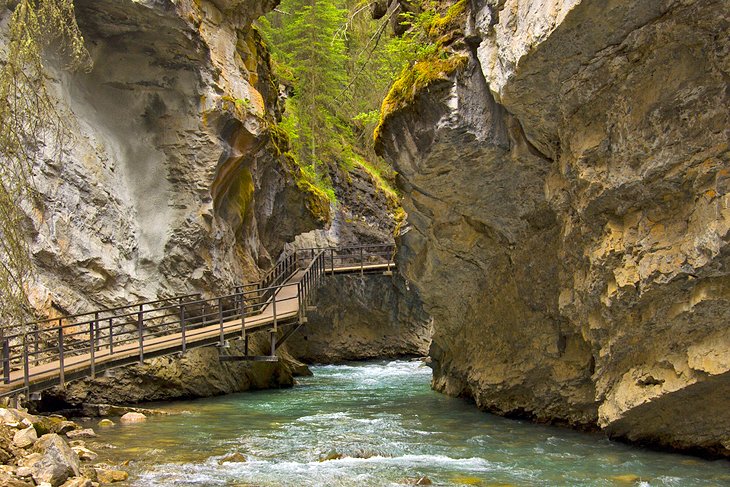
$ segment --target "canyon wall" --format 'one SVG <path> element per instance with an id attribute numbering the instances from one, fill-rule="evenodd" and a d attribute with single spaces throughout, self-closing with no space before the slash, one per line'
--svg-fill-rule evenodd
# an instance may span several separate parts
<path id="1" fill-rule="evenodd" d="M 353 360 L 392 358 L 407 356 L 426 356 L 429 350 L 431 331 L 430 317 L 424 312 L 421 301 L 400 276 L 373 273 L 363 275 L 338 275 L 327 277 L 322 287 L 316 291 L 315 310 L 308 312 L 308 324 L 288 340 L 287 349 L 294 357 L 308 363 L 334 363 Z"/>
<path id="2" fill-rule="evenodd" d="M 277 1 L 229 0 L 76 0 L 76 16 L 95 67 L 88 73 L 66 71 L 62 60 L 47 59 L 48 88 L 65 123 L 65 145 L 48 145 L 33 169 L 38 196 L 37 207 L 27 209 L 36 279 L 30 291 L 32 303 L 42 315 L 54 316 L 195 292 L 213 296 L 244 282 L 256 282 L 295 235 L 323 226 L 330 220 L 327 196 L 304 183 L 299 168 L 283 154 L 286 148 L 275 128 L 280 112 L 278 83 L 272 78 L 268 53 L 251 21 L 273 8 Z M 157 359 L 142 367 L 108 373 L 118 382 L 138 383 L 141 389 L 120 395 L 135 400 L 229 392 L 258 384 L 292 384 L 288 363 L 254 367 L 262 374 L 258 380 L 240 366 L 218 364 L 216 350 L 193 350 L 186 359 Z M 100 379 L 91 395 L 105 393 L 109 382 Z M 186 379 L 186 363 L 196 364 L 196 373 Z M 11 13 L 2 6 L 2 27 L 6 27 Z M 184 379 L 180 383 L 162 378 L 176 374 Z M 68 391 L 70 401 L 84 394 Z"/>
<path id="3" fill-rule="evenodd" d="M 730 69 L 730 4 L 724 1 L 660 0 L 472 0 L 461 22 L 461 54 L 468 57 L 468 64 L 429 83 L 405 106 L 385 115 L 377 143 L 380 151 L 397 166 L 409 227 L 400 239 L 399 268 L 417 287 L 435 324 L 432 348 L 435 388 L 450 394 L 473 397 L 479 407 L 501 414 L 606 431 L 610 436 L 647 444 L 730 456 L 730 326 L 730 208 L 730 94 L 728 88 Z"/>

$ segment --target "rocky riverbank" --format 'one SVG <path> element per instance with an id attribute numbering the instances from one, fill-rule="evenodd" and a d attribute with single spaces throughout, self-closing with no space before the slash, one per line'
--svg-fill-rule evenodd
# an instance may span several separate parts
<path id="1" fill-rule="evenodd" d="M 127 472 L 114 466 L 102 463 L 94 463 L 98 456 L 94 449 L 106 448 L 111 446 L 95 442 L 96 433 L 90 428 L 83 428 L 78 424 L 58 415 L 48 416 L 38 416 L 30 414 L 24 409 L 0 408 L 0 485 L 8 487 L 93 487 L 126 480 L 128 476 Z M 129 423 L 143 420 L 144 416 L 138 413 L 127 413 L 120 418 L 120 423 Z M 99 427 L 104 427 L 112 422 L 106 418 L 99 423 Z"/>

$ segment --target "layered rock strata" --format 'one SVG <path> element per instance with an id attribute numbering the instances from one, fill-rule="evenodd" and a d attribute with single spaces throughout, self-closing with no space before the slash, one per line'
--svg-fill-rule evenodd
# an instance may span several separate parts
<path id="1" fill-rule="evenodd" d="M 378 146 L 400 173 L 410 229 L 401 239 L 400 269 L 416 284 L 433 319 L 434 387 L 450 394 L 474 397 L 479 407 L 502 414 L 603 430 L 612 436 L 650 444 L 730 456 L 730 328 L 730 249 L 729 44 L 730 4 L 720 1 L 600 1 L 474 0 L 469 5 L 463 33 L 470 63 L 453 75 L 444 75 L 419 93 L 410 105 L 391 114 L 383 122 Z"/>

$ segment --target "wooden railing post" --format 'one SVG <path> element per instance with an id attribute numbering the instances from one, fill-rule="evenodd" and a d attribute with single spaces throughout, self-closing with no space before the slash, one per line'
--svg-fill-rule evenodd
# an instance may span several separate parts
<path id="1" fill-rule="evenodd" d="M 3 375 L 5 384 L 10 384 L 10 352 L 9 339 L 3 339 Z"/>
<path id="2" fill-rule="evenodd" d="M 24 381 L 24 385 L 28 393 L 29 391 L 29 373 L 28 352 L 27 333 L 23 333 L 23 359 Z"/>
<path id="3" fill-rule="evenodd" d="M 95 330 L 94 337 L 95 335 L 95 345 L 99 350 L 100 346 L 100 335 L 99 312 L 95 312 L 95 318 L 94 322 Z"/>
<path id="4" fill-rule="evenodd" d="M 92 321 L 89 325 L 89 337 L 90 355 L 91 377 L 93 380 L 95 377 L 95 335 L 94 337 L 95 325 Z"/>
<path id="5" fill-rule="evenodd" d="M 276 290 L 273 290 L 272 302 L 273 312 L 273 331 L 276 332 L 278 328 L 277 315 L 277 310 L 276 303 L 277 299 Z"/>
<path id="6" fill-rule="evenodd" d="M 186 327 L 185 318 L 186 320 L 185 306 L 181 299 L 180 310 L 180 323 L 181 327 L 182 345 L 182 353 L 186 353 Z"/>
<path id="7" fill-rule="evenodd" d="M 225 343 L 224 334 L 223 310 L 223 304 L 222 297 L 218 297 L 218 309 L 220 332 L 220 346 L 223 347 Z"/>
<path id="8" fill-rule="evenodd" d="M 59 353 L 59 380 L 61 388 L 65 388 L 65 368 L 64 359 L 65 355 L 64 344 L 64 337 L 62 323 L 62 319 L 59 319 L 58 335 Z"/>
<path id="9" fill-rule="evenodd" d="M 241 322 L 242 338 L 246 338 L 245 322 L 246 308 L 245 299 L 243 291 L 241 291 L 240 298 L 240 312 Z"/>
<path id="10" fill-rule="evenodd" d="M 143 305 L 139 305 L 138 322 L 139 344 L 139 361 L 142 365 L 144 361 L 144 353 L 143 322 L 144 318 L 143 315 L 144 311 L 143 309 Z"/>
<path id="11" fill-rule="evenodd" d="M 39 324 L 35 322 L 34 327 L 34 361 L 36 366 L 40 365 L 39 364 Z"/>
<path id="12" fill-rule="evenodd" d="M 361 270 L 360 268 L 361 273 L 361 277 L 364 273 L 364 263 L 363 248 L 361 245 L 360 250 L 360 264 Z"/>
<path id="13" fill-rule="evenodd" d="M 109 354 L 112 355 L 113 353 L 113 327 L 112 322 L 113 318 L 111 316 L 109 319 Z"/>

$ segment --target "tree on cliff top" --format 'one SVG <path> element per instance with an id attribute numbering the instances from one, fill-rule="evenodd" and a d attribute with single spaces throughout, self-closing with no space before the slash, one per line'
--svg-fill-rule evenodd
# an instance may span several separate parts
<path id="1" fill-rule="evenodd" d="M 5 10 L 14 7 L 8 28 L 8 41 L 4 49 L 0 79 L 0 177 L 0 326 L 20 326 L 31 312 L 27 298 L 29 278 L 31 274 L 31 261 L 28 243 L 29 224 L 26 215 L 34 209 L 33 163 L 46 147 L 61 147 L 65 132 L 62 122 L 46 89 L 42 50 L 52 47 L 67 60 L 68 70 L 91 69 L 91 62 L 76 21 L 72 0 L 21 0 L 0 2 L 0 9 Z"/>

